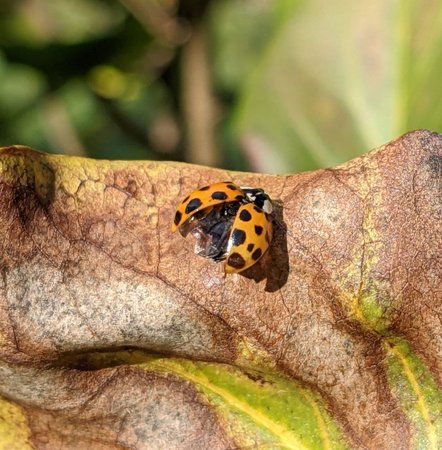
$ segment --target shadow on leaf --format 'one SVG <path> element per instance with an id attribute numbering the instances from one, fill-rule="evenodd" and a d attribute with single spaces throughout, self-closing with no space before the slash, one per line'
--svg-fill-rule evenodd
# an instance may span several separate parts
<path id="1" fill-rule="evenodd" d="M 265 292 L 274 292 L 283 287 L 286 283 L 288 278 L 289 270 L 287 243 L 287 227 L 283 220 L 283 206 L 280 200 L 273 201 L 274 210 L 272 214 L 273 220 L 273 238 L 268 251 L 258 263 L 241 273 L 245 277 L 253 280 L 259 282 L 266 278 Z"/>

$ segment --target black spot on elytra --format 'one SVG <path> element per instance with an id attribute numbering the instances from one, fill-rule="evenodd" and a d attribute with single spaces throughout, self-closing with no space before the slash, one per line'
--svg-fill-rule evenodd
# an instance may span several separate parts
<path id="1" fill-rule="evenodd" d="M 217 191 L 213 193 L 212 194 L 211 196 L 213 200 L 224 200 L 228 197 L 226 193 L 221 191 Z"/>
<path id="2" fill-rule="evenodd" d="M 253 243 L 249 243 L 251 244 L 248 244 L 247 249 L 249 252 L 252 252 L 254 248 L 254 244 Z"/>
<path id="3" fill-rule="evenodd" d="M 234 229 L 231 236 L 233 245 L 235 246 L 239 246 L 243 244 L 245 242 L 246 238 L 246 233 L 242 230 L 238 229 Z"/>
<path id="4" fill-rule="evenodd" d="M 255 225 L 255 232 L 258 236 L 262 234 L 263 230 L 263 227 L 258 225 Z"/>
<path id="5" fill-rule="evenodd" d="M 205 191 L 209 190 L 210 186 L 205 186 L 201 188 L 200 187 L 199 191 Z"/>
<path id="6" fill-rule="evenodd" d="M 188 203 L 185 210 L 185 213 L 188 214 L 195 210 L 203 204 L 199 198 L 195 198 Z"/>
<path id="7" fill-rule="evenodd" d="M 259 248 L 257 248 L 252 254 L 252 259 L 256 261 L 262 256 L 262 250 Z"/>
<path id="8" fill-rule="evenodd" d="M 175 225 L 179 225 L 178 224 L 181 220 L 182 216 L 182 213 L 179 211 L 177 211 L 175 215 L 174 222 Z"/>
<path id="9" fill-rule="evenodd" d="M 234 198 L 239 201 L 243 200 L 244 196 L 242 195 L 238 195 Z"/>
<path id="10" fill-rule="evenodd" d="M 249 267 L 240 269 L 240 275 L 246 278 L 259 282 L 266 279 L 265 292 L 275 292 L 279 290 L 287 283 L 289 271 L 289 262 L 287 244 L 287 228 L 283 218 L 283 203 L 278 200 L 274 200 L 273 204 L 274 208 L 273 213 L 268 217 L 272 219 L 273 228 L 273 232 L 269 229 L 267 234 L 265 225 L 262 237 L 267 237 L 268 241 L 273 240 L 267 249 L 267 243 L 261 246 L 262 253 L 260 259 L 255 261 L 252 257 L 253 252 L 244 254 L 244 257 L 248 262 Z M 251 239 L 246 245 L 252 242 L 254 234 L 252 229 Z M 258 248 L 255 243 L 254 252 Z"/>
<path id="11" fill-rule="evenodd" d="M 250 221 L 252 217 L 249 211 L 243 209 L 239 215 L 240 220 L 246 222 Z"/>
<path id="12" fill-rule="evenodd" d="M 226 187 L 231 190 L 237 190 L 237 187 L 235 185 L 231 184 L 227 184 L 227 185 Z"/>
<path id="13" fill-rule="evenodd" d="M 238 269 L 243 268 L 245 265 L 246 264 L 244 259 L 240 254 L 235 252 L 230 255 L 227 261 L 227 264 L 232 267 Z"/>
<path id="14" fill-rule="evenodd" d="M 263 213 L 263 210 L 255 205 L 254 206 L 254 210 L 259 213 Z"/>

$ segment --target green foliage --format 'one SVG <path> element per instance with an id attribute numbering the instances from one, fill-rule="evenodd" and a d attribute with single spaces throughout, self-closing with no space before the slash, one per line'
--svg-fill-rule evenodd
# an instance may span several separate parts
<path id="1" fill-rule="evenodd" d="M 189 36 L 201 24 L 205 27 L 213 98 L 212 108 L 216 113 L 217 126 L 213 138 L 225 168 L 272 172 L 288 172 L 335 165 L 412 129 L 427 128 L 437 131 L 442 130 L 442 101 L 440 75 L 442 64 L 442 6 L 441 2 L 410 0 L 402 2 L 378 0 L 357 2 L 306 0 L 231 0 L 200 2 L 188 9 L 185 2 L 148 2 L 144 11 L 126 8 L 131 2 L 92 0 L 55 0 L 51 2 L 37 0 L 29 3 L 11 2 L 0 3 L 0 146 L 18 143 L 56 152 L 81 153 L 95 157 L 127 159 L 187 159 L 186 109 L 183 104 L 182 53 L 189 44 Z M 171 22 L 180 32 L 170 33 Z"/>
<path id="2" fill-rule="evenodd" d="M 242 371 L 229 365 L 200 363 L 183 360 L 158 358 L 140 366 L 147 370 L 174 375 L 193 384 L 222 419 L 234 440 L 244 448 L 259 446 L 267 446 L 271 448 L 298 449 L 302 450 L 331 449 L 339 450 L 348 448 L 340 429 L 330 416 L 322 398 L 307 387 L 293 380 L 271 372 L 262 372 L 251 369 Z"/>

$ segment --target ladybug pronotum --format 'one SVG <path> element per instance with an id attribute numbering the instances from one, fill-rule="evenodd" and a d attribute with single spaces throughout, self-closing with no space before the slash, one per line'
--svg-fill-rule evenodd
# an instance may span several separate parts
<path id="1" fill-rule="evenodd" d="M 172 233 L 178 229 L 185 238 L 190 231 L 196 238 L 195 253 L 202 256 L 218 261 L 226 260 L 225 267 L 225 273 L 238 273 L 252 266 L 262 257 L 269 247 L 272 237 L 272 223 L 270 215 L 273 209 L 272 203 L 269 197 L 263 190 L 258 188 L 240 187 L 231 182 L 219 182 L 196 190 L 189 194 L 179 205 L 176 211 L 172 228 Z"/>

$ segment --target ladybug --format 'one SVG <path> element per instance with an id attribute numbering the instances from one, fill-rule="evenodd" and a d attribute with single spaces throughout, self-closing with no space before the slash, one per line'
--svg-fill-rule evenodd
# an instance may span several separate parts
<path id="1" fill-rule="evenodd" d="M 172 232 L 178 230 L 185 238 L 190 231 L 196 238 L 195 253 L 202 256 L 218 261 L 226 260 L 225 273 L 238 273 L 252 266 L 262 257 L 269 247 L 272 237 L 272 225 L 271 214 L 274 209 L 270 198 L 261 188 L 240 187 L 229 181 L 225 181 L 206 186 L 192 192 L 178 205 L 172 226 Z"/>

